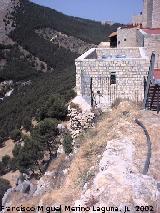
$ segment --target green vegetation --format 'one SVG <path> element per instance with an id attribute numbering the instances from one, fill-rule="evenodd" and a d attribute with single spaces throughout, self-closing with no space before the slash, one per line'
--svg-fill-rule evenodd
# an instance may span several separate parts
<path id="1" fill-rule="evenodd" d="M 73 149 L 73 143 L 72 145 L 73 140 L 70 134 L 68 133 L 64 135 L 63 143 L 63 147 L 66 154 L 68 154 L 72 153 Z"/>
<path id="2" fill-rule="evenodd" d="M 43 160 L 44 156 L 44 155 L 47 151 L 49 154 L 49 160 L 50 160 L 57 155 L 57 151 L 59 143 L 59 141 L 57 137 L 59 134 L 57 127 L 58 123 L 58 121 L 54 119 L 46 119 L 42 121 L 32 130 L 30 137 L 25 137 L 23 145 L 21 144 L 16 145 L 13 151 L 14 160 L 17 170 L 18 168 L 20 172 L 27 173 L 29 174 L 31 171 L 33 175 L 36 172 L 41 173 L 39 174 L 43 173 L 43 166 L 41 161 Z"/>
<path id="3" fill-rule="evenodd" d="M 56 139 L 59 133 L 58 128 L 57 130 L 58 121 L 56 119 L 52 119 L 48 118 L 40 122 L 36 128 L 34 128 L 31 135 L 32 135 L 33 140 L 38 141 L 44 152 L 45 150 L 48 151 L 49 151 L 50 157 L 51 158 L 56 152 L 58 148 L 57 144 Z"/>
<path id="4" fill-rule="evenodd" d="M 51 95 L 53 96 L 49 97 L 48 101 L 45 103 L 44 104 L 40 109 L 40 110 L 37 114 L 37 119 L 39 120 L 43 120 L 45 118 L 55 118 L 59 120 L 64 120 L 66 117 L 68 111 L 67 108 L 65 101 L 65 100 L 62 96 L 56 95 Z"/>
<path id="5" fill-rule="evenodd" d="M 4 69 L 0 69 L 0 79 L 6 80 L 10 80 L 12 79 L 14 81 L 26 80 L 31 79 L 37 76 L 38 75 L 38 71 L 29 63 L 23 54 L 19 50 L 17 45 L 13 45 L 5 54 L 3 49 L 0 49 L 2 54 L 3 53 L 4 53 L 2 58 L 5 58 L 7 61 L 7 63 Z M 6 47 L 7 49 L 7 46 Z"/>
<path id="6" fill-rule="evenodd" d="M 21 131 L 17 129 L 16 129 L 14 130 L 10 133 L 10 135 L 11 139 L 15 141 L 19 141 L 21 138 Z"/>
<path id="7" fill-rule="evenodd" d="M 103 25 L 99 22 L 93 21 L 67 16 L 54 10 L 37 5 L 27 0 L 21 0 L 22 4 L 13 15 L 16 25 L 15 30 L 11 32 L 9 36 L 15 41 L 16 45 L 0 45 L 0 58 L 4 59 L 8 62 L 4 67 L 0 69 L 0 81 L 9 80 L 13 80 L 14 84 L 14 92 L 10 97 L 6 97 L 0 105 L 0 146 L 3 147 L 3 141 L 10 136 L 16 143 L 13 153 L 13 160 L 9 156 L 5 156 L 0 163 L 0 176 L 8 172 L 8 171 L 18 169 L 22 172 L 35 174 L 36 173 L 41 174 L 44 170 L 44 157 L 47 152 L 50 160 L 56 156 L 59 143 L 59 133 L 57 129 L 57 124 L 66 119 L 67 111 L 67 102 L 76 95 L 73 89 L 75 86 L 75 70 L 74 61 L 79 55 L 65 48 L 60 47 L 40 37 L 35 31 L 36 29 L 51 28 L 55 30 L 78 38 L 89 43 L 97 44 L 106 39 L 108 34 L 115 30 L 120 25 L 116 24 L 112 26 L 108 25 Z M 69 134 L 65 134 L 63 146 L 66 154 L 72 153 L 72 139 Z M 47 73 L 42 72 L 44 68 L 44 64 L 40 64 L 41 70 L 37 71 L 35 65 L 36 61 L 33 61 L 32 57 L 37 57 L 42 61 L 46 63 L 49 68 Z M 31 132 L 31 137 L 23 137 L 20 131 L 22 126 Z M 33 128 L 32 122 L 33 117 L 39 122 L 37 126 Z M 21 46 L 31 54 L 25 55 L 18 46 Z M 28 84 L 22 84 L 27 81 L 31 82 Z M 8 188 L 7 182 L 3 184 Z"/>
<path id="8" fill-rule="evenodd" d="M 21 42 L 26 42 L 23 44 L 29 45 L 26 39 L 32 38 L 31 37 L 31 33 L 34 38 L 33 31 L 33 29 L 37 29 L 44 28 L 48 27 L 64 33 L 68 35 L 74 36 L 88 42 L 88 43 L 92 43 L 97 44 L 107 39 L 107 37 L 111 32 L 116 31 L 120 24 L 115 24 L 111 26 L 107 24 L 103 25 L 99 22 L 89 20 L 75 17 L 68 16 L 56 11 L 56 10 L 37 5 L 26 0 L 23 0 L 23 6 L 20 11 L 18 9 L 18 13 L 16 17 L 16 21 L 18 25 L 15 32 L 13 33 L 13 37 Z M 30 30 L 30 34 L 28 36 L 28 34 Z M 38 42 L 35 39 L 34 42 Z M 23 29 L 25 31 L 22 31 L 22 27 Z M 25 30 L 24 28 L 25 25 Z"/>
<path id="9" fill-rule="evenodd" d="M 5 57 L 7 60 L 7 65 L 0 72 L 0 80 L 7 80 L 22 81 L 31 80 L 31 85 L 20 87 L 16 86 L 12 96 L 4 100 L 0 105 L 0 120 L 1 132 L 4 132 L 3 137 L 1 134 L 0 142 L 7 136 L 8 136 L 13 129 L 20 129 L 21 125 L 30 130 L 32 117 L 36 117 L 40 120 L 50 117 L 54 117 L 58 119 L 65 119 L 66 112 L 63 111 L 61 115 L 56 116 L 60 107 L 63 108 L 63 106 L 57 105 L 57 110 L 54 105 L 54 113 L 52 107 L 50 97 L 54 95 L 64 96 L 64 100 L 63 104 L 67 103 L 75 95 L 72 89 L 75 87 L 75 73 L 74 60 L 78 55 L 64 48 L 59 47 L 48 41 L 40 37 L 35 31 L 37 29 L 49 27 L 67 34 L 74 36 L 91 43 L 98 43 L 106 38 L 109 33 L 117 28 L 117 25 L 112 26 L 108 25 L 103 25 L 99 22 L 98 22 L 72 17 L 67 16 L 54 10 L 37 5 L 26 0 L 21 0 L 22 4 L 13 15 L 16 23 L 16 29 L 9 35 L 19 44 L 14 46 L 8 45 L 0 45 L 1 57 Z M 37 71 L 33 65 L 28 59 L 29 56 L 26 56 L 20 52 L 18 45 L 20 45 L 34 56 L 39 57 L 42 61 L 46 62 L 48 66 L 54 68 L 53 72 L 42 73 Z M 3 51 L 7 49 L 11 51 Z"/>
<path id="10" fill-rule="evenodd" d="M 0 206 L 2 206 L 2 199 L 6 191 L 10 188 L 11 188 L 11 186 L 9 182 L 10 181 L 8 181 L 4 179 L 0 178 Z"/>
<path id="11" fill-rule="evenodd" d="M 13 154 L 16 167 L 20 172 L 27 173 L 30 171 L 32 171 L 34 174 L 34 171 L 38 169 L 39 165 L 39 164 L 38 160 L 42 160 L 43 156 L 43 152 L 42 149 L 37 142 L 37 141 L 32 140 L 32 138 L 26 138 L 24 142 L 24 144 L 22 147 L 20 144 L 15 146 L 14 151 L 13 149 Z"/>
<path id="12" fill-rule="evenodd" d="M 14 167 L 12 159 L 11 160 L 10 156 L 6 155 L 2 157 L 2 161 L 0 161 L 0 176 L 3 175 L 4 175 L 9 172 L 9 171 L 14 170 L 15 167 Z"/>

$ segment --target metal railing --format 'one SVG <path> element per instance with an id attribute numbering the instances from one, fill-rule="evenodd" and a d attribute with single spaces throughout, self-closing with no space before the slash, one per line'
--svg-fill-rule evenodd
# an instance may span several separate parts
<path id="1" fill-rule="evenodd" d="M 149 69 L 147 81 L 144 95 L 144 103 L 143 104 L 145 109 L 146 107 L 147 102 L 148 98 L 148 95 L 150 87 L 150 84 L 153 83 L 154 83 L 153 73 L 155 64 L 155 53 L 152 53 L 150 63 L 150 68 Z"/>

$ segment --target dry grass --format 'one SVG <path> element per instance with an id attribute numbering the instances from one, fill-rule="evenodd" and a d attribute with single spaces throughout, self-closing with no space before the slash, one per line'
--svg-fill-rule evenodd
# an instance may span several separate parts
<path id="1" fill-rule="evenodd" d="M 106 146 L 108 141 L 114 139 L 119 138 L 125 135 L 130 136 L 135 130 L 134 117 L 140 117 L 139 107 L 130 102 L 125 101 L 120 104 L 118 108 L 113 108 L 111 112 L 102 115 L 100 120 L 97 124 L 95 128 L 88 131 L 77 140 L 77 142 L 80 146 L 78 153 L 74 156 L 73 160 L 66 160 L 64 155 L 59 158 L 53 162 L 49 168 L 49 171 L 59 171 L 59 168 L 64 169 L 66 162 L 69 162 L 68 166 L 69 170 L 68 174 L 64 180 L 60 187 L 51 189 L 51 191 L 38 198 L 44 204 L 51 205 L 55 204 L 68 205 L 72 205 L 76 199 L 79 199 L 85 182 L 89 185 L 91 184 L 94 177 L 98 168 L 99 160 Z M 138 131 L 138 126 L 136 130 Z"/>
<path id="2" fill-rule="evenodd" d="M 1 177 L 9 181 L 12 187 L 15 187 L 16 185 L 16 181 L 19 176 L 20 176 L 20 172 L 18 171 L 14 171 L 16 172 L 10 172 L 5 175 L 4 175 Z"/>
<path id="3" fill-rule="evenodd" d="M 69 173 L 63 185 L 61 188 L 45 195 L 43 198 L 44 203 L 59 203 L 67 205 L 68 204 L 72 204 L 80 195 L 85 182 L 92 182 L 94 176 L 98 167 L 98 156 L 102 154 L 106 146 L 108 141 L 115 138 L 119 138 L 120 136 L 118 132 L 115 130 L 120 129 L 121 134 L 126 134 L 126 128 L 123 129 L 123 123 L 129 123 L 133 121 L 133 118 L 139 116 L 138 107 L 132 104 L 130 104 L 126 101 L 121 103 L 117 109 L 113 109 L 111 113 L 107 113 L 102 116 L 101 121 L 99 121 L 95 129 L 89 130 L 86 134 L 81 136 L 76 143 L 80 144 L 80 149 L 71 163 Z M 91 172 L 90 168 L 94 168 Z M 122 113 L 125 111 L 126 113 Z"/>
<path id="4" fill-rule="evenodd" d="M 5 143 L 5 146 L 1 148 L 0 149 L 0 160 L 1 160 L 3 156 L 8 155 L 11 157 L 14 156 L 12 154 L 12 150 L 13 150 L 15 145 L 13 141 L 14 140 L 9 139 L 11 140 L 7 140 Z"/>

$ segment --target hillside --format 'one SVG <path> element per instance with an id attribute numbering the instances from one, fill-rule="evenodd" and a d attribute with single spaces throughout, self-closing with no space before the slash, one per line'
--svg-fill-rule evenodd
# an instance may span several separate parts
<path id="1" fill-rule="evenodd" d="M 34 180 L 30 181 L 31 188 L 28 193 L 19 192 L 21 188 L 15 187 L 7 193 L 4 199 L 4 204 L 10 204 L 14 206 L 18 203 L 24 206 L 35 206 L 39 205 L 45 208 L 48 206 L 57 206 L 62 205 L 63 211 L 66 206 L 74 206 L 89 207 L 91 213 L 93 208 L 106 207 L 109 213 L 109 207 L 112 207 L 124 210 L 126 205 L 132 212 L 136 212 L 136 206 L 149 206 L 151 212 L 159 213 L 160 208 L 159 201 L 160 197 L 159 186 L 159 152 L 160 146 L 157 132 L 160 126 L 160 116 L 152 112 L 146 112 L 132 102 L 123 101 L 119 105 L 114 107 L 111 111 L 103 115 L 96 124 L 95 128 L 88 131 L 80 137 L 76 139 L 75 146 L 75 151 L 73 155 L 67 156 L 63 153 L 59 153 L 57 159 L 51 163 L 45 175 L 39 180 L 35 182 Z M 143 129 L 135 122 L 135 118 L 141 121 L 148 131 L 152 144 L 151 159 L 146 176 L 143 173 L 148 154 L 147 142 Z M 85 212 L 83 208 L 82 212 Z"/>
<path id="2" fill-rule="evenodd" d="M 160 213 L 160 173 L 159 156 L 160 145 L 159 140 L 160 122 L 160 115 L 150 111 L 146 111 L 142 109 L 141 103 L 136 103 L 126 100 L 116 99 L 111 108 L 103 112 L 98 108 L 93 108 L 80 96 L 75 97 L 75 71 L 74 60 L 83 52 L 105 40 L 108 34 L 116 30 L 119 24 L 111 25 L 103 25 L 99 22 L 68 16 L 49 8 L 43 7 L 26 0 L 2 0 L 0 4 L 0 82 L 0 205 L 6 208 L 4 213 L 10 210 L 6 207 L 18 207 L 10 212 L 29 212 L 30 206 L 33 212 L 70 212 L 102 212 L 125 212 L 126 206 L 132 212 L 151 212 Z M 40 205 L 41 211 L 36 209 Z"/>
<path id="3" fill-rule="evenodd" d="M 112 26 L 108 25 L 103 25 L 99 22 L 92 21 L 74 17 L 67 16 L 52 9 L 40 6 L 30 2 L 28 0 L 14 1 L 9 0 L 2 3 L 2 8 L 5 8 L 6 13 L 1 18 L 4 26 L 3 33 L 7 39 L 2 39 L 1 52 L 1 59 L 0 80 L 3 85 L 3 81 L 12 80 L 13 84 L 6 87 L 2 86 L 1 95 L 0 93 L 2 99 L 7 91 L 14 89 L 11 97 L 4 98 L 4 99 L 0 104 L 0 115 L 1 137 L 3 138 L 8 135 L 15 128 L 19 128 L 26 123 L 28 128 L 31 124 L 32 119 L 51 95 L 58 93 L 65 96 L 66 102 L 72 97 L 74 93 L 72 90 L 75 86 L 75 73 L 74 60 L 80 54 L 99 43 L 100 41 L 105 40 L 108 34 L 117 28 L 118 24 Z M 50 41 L 50 38 L 56 35 L 60 35 L 54 40 Z M 49 33 L 45 31 L 48 29 Z"/>
<path id="4" fill-rule="evenodd" d="M 1 32 L 0 37 L 0 147 L 1 151 L 0 162 L 0 176 L 5 179 L 0 178 L 1 192 L 0 202 L 4 193 L 16 179 L 15 176 L 9 183 L 6 179 L 19 171 L 24 172 L 32 176 L 36 177 L 42 176 L 51 160 L 57 155 L 57 150 L 61 140 L 65 140 L 67 144 L 65 148 L 68 154 L 73 151 L 70 134 L 68 132 L 59 135 L 57 125 L 62 122 L 67 122 L 68 118 L 67 104 L 75 95 L 74 86 L 75 88 L 75 71 L 74 60 L 81 54 L 90 48 L 95 46 L 103 40 L 106 40 L 107 36 L 119 26 L 119 24 L 111 25 L 103 25 L 99 22 L 68 16 L 51 9 L 34 4 L 27 0 L 8 0 L 0 2 L 0 28 Z"/>

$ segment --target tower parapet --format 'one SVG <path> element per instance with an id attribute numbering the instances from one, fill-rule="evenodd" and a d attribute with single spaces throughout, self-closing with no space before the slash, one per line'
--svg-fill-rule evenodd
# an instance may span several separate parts
<path id="1" fill-rule="evenodd" d="M 152 20 L 153 6 L 153 0 L 144 0 L 143 3 L 143 22 L 142 24 L 144 28 L 152 28 Z"/>
<path id="2" fill-rule="evenodd" d="M 152 28 L 160 28 L 160 0 L 153 0 L 153 7 L 152 22 Z"/>

